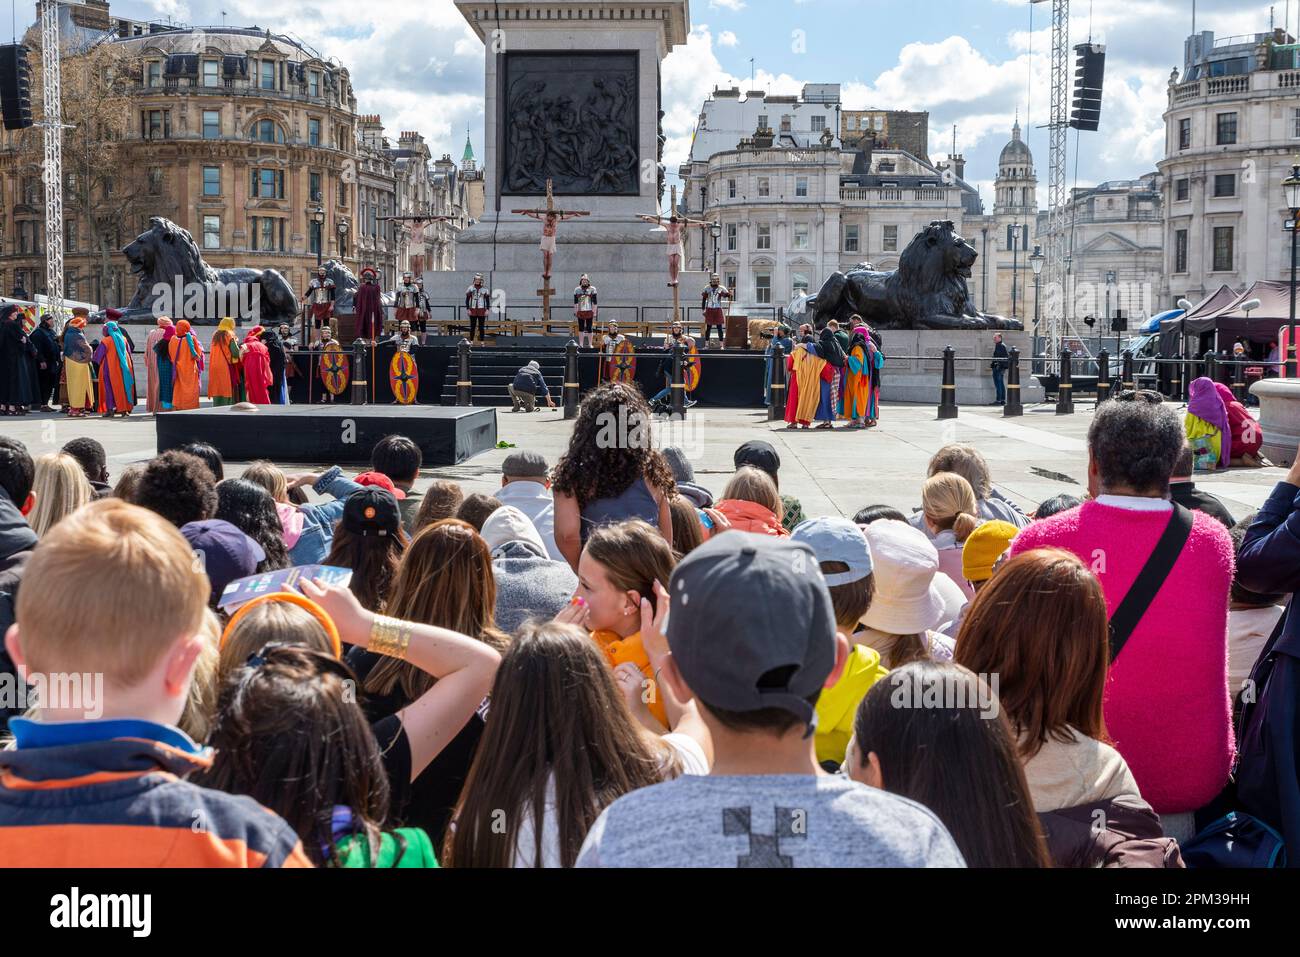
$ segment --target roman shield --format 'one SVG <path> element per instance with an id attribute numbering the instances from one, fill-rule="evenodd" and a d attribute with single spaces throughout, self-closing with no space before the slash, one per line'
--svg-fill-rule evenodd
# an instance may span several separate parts
<path id="1" fill-rule="evenodd" d="M 390 363 L 389 376 L 390 386 L 396 401 L 400 404 L 407 405 L 415 402 L 419 385 L 419 374 L 418 367 L 411 353 L 399 350 L 394 355 Z"/>
<path id="2" fill-rule="evenodd" d="M 338 343 L 331 343 L 325 348 L 321 358 L 320 375 L 326 389 L 331 395 L 340 396 L 347 388 L 350 381 L 350 359 Z"/>

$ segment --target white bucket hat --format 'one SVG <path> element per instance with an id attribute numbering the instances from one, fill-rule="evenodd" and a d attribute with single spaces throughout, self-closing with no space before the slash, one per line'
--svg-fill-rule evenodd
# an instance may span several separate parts
<path id="1" fill-rule="evenodd" d="M 882 633 L 896 635 L 916 634 L 937 628 L 946 620 L 944 596 L 935 583 L 940 561 L 937 550 L 923 533 L 904 522 L 882 519 L 865 527 L 872 557 L 875 592 L 870 608 L 861 620 L 863 624 Z"/>

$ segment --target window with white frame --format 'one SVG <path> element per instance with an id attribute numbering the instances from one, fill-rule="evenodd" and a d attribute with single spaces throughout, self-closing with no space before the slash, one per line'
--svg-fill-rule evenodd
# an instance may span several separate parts
<path id="1" fill-rule="evenodd" d="M 826 128 L 826 119 L 825 115 L 813 115 L 810 119 L 810 128 L 812 132 L 819 133 Z"/>
<path id="2" fill-rule="evenodd" d="M 738 247 L 738 224 L 729 222 L 726 226 L 726 251 L 736 251 Z"/>
<path id="3" fill-rule="evenodd" d="M 205 87 L 216 87 L 220 85 L 220 61 L 214 60 L 204 60 L 202 63 L 202 85 Z"/>
<path id="4" fill-rule="evenodd" d="M 735 178 L 728 179 L 728 198 L 735 199 L 737 194 L 737 186 Z"/>
<path id="5" fill-rule="evenodd" d="M 771 276 L 770 272 L 763 271 L 755 274 L 755 301 L 760 304 L 771 304 Z"/>
<path id="6" fill-rule="evenodd" d="M 757 193 L 759 197 L 770 197 L 770 181 L 768 177 L 758 177 L 757 182 Z"/>
<path id="7" fill-rule="evenodd" d="M 204 215 L 203 220 L 203 245 L 205 249 L 219 249 L 221 244 L 220 223 L 220 217 L 216 215 Z"/>
<path id="8" fill-rule="evenodd" d="M 807 275 L 795 272 L 792 276 L 792 287 L 794 295 L 807 295 L 809 288 L 809 280 Z"/>
<path id="9" fill-rule="evenodd" d="M 848 252 L 858 252 L 860 249 L 860 227 L 856 224 L 849 224 L 845 226 L 844 241 L 844 250 Z"/>
<path id="10" fill-rule="evenodd" d="M 896 252 L 898 248 L 898 230 L 900 228 L 896 225 L 887 225 L 883 227 L 882 242 L 882 250 L 886 252 Z"/>
<path id="11" fill-rule="evenodd" d="M 798 197 L 807 197 L 809 192 L 809 182 L 807 177 L 797 177 L 796 182 L 795 195 Z"/>
<path id="12" fill-rule="evenodd" d="M 756 241 L 755 245 L 757 249 L 766 250 L 771 250 L 771 228 L 770 224 L 758 224 L 756 228 Z"/>
<path id="13" fill-rule="evenodd" d="M 810 248 L 810 228 L 808 223 L 795 223 L 793 226 L 793 248 L 799 250 L 806 250 Z"/>

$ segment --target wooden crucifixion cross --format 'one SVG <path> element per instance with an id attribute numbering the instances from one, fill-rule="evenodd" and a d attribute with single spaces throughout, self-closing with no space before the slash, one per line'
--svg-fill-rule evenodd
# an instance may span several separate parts
<path id="1" fill-rule="evenodd" d="M 677 196 L 676 187 L 672 186 L 670 196 L 670 214 L 666 216 L 657 213 L 653 215 L 641 214 L 636 217 L 643 221 L 661 226 L 667 231 L 665 239 L 668 258 L 669 285 L 672 289 L 673 297 L 673 322 L 680 322 L 679 274 L 682 256 L 682 239 L 684 230 L 690 228 L 710 228 L 712 223 L 683 216 L 677 214 Z"/>
<path id="2" fill-rule="evenodd" d="M 512 209 L 511 212 L 542 221 L 542 238 L 540 244 L 543 256 L 542 288 L 535 291 L 542 299 L 542 320 L 544 327 L 549 328 L 550 316 L 550 301 L 556 290 L 550 286 L 551 271 L 559 222 L 590 215 L 589 211 L 579 210 L 566 210 L 555 206 L 552 189 L 552 181 L 549 177 L 546 182 L 546 204 L 544 208 L 532 209 Z"/>

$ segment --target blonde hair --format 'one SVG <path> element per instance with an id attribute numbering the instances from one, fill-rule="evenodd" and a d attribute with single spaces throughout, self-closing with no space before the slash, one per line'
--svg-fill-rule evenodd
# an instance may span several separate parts
<path id="1" fill-rule="evenodd" d="M 767 473 L 753 466 L 743 466 L 737 470 L 723 491 L 722 498 L 752 502 L 768 508 L 775 516 L 779 524 L 784 518 L 781 497 L 773 480 Z"/>
<path id="2" fill-rule="evenodd" d="M 199 655 L 196 660 L 185 708 L 176 726 L 198 744 L 207 741 L 215 716 L 219 689 L 218 674 L 218 643 L 221 630 L 221 622 L 217 615 L 209 609 L 205 609 L 199 637 L 202 641 Z"/>
<path id="3" fill-rule="evenodd" d="M 241 477 L 250 481 L 265 489 L 277 503 L 289 503 L 288 495 L 287 482 L 284 472 L 272 463 L 266 460 L 258 460 L 251 463 L 244 472 Z"/>
<path id="4" fill-rule="evenodd" d="M 224 684 L 227 678 L 244 665 L 249 657 L 273 642 L 302 646 L 334 657 L 334 647 L 323 625 L 307 610 L 282 601 L 272 601 L 252 608 L 235 623 L 220 650 L 217 669 L 218 687 Z"/>
<path id="5" fill-rule="evenodd" d="M 961 475 L 951 472 L 939 472 L 927 479 L 922 488 L 922 506 L 926 518 L 940 530 L 952 529 L 958 542 L 963 542 L 980 523 L 977 513 L 978 504 L 971 483 Z"/>
<path id="6" fill-rule="evenodd" d="M 108 684 L 127 688 L 138 684 L 181 639 L 192 637 L 202 629 L 211 586 L 207 575 L 188 543 L 174 526 L 152 511 L 111 498 L 89 504 L 60 522 L 43 540 L 28 561 L 15 607 L 24 654 L 33 672 L 102 672 Z"/>
<path id="7" fill-rule="evenodd" d="M 35 505 L 28 517 L 29 523 L 39 538 L 43 537 L 59 522 L 92 500 L 92 490 L 81 466 L 76 459 L 66 453 L 56 452 L 39 456 L 35 461 L 35 470 L 32 491 L 35 496 Z"/>

